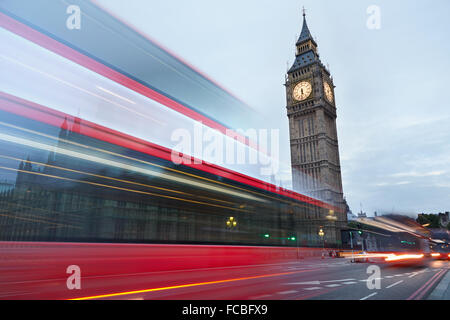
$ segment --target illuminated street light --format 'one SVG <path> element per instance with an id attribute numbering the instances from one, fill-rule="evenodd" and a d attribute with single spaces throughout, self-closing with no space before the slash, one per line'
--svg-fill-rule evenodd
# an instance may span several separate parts
<path id="1" fill-rule="evenodd" d="M 229 218 L 226 223 L 227 227 L 232 228 L 237 226 L 237 221 L 233 218 L 235 217 L 229 217 Z"/>
<path id="2" fill-rule="evenodd" d="M 325 235 L 323 230 L 322 227 L 319 231 L 318 235 L 321 237 L 325 237 L 323 236 Z"/>
<path id="3" fill-rule="evenodd" d="M 329 214 L 325 217 L 329 220 L 337 220 L 337 218 L 334 214 L 334 210 L 330 209 L 329 212 Z"/>

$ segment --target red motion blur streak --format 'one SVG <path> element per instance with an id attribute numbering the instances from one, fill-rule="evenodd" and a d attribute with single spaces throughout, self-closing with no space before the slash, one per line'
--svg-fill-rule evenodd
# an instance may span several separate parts
<path id="1" fill-rule="evenodd" d="M 187 107 L 145 86 L 106 66 L 47 36 L 21 23 L 0 12 L 0 26 L 26 39 L 35 43 L 84 67 L 105 77 L 130 89 L 170 108 L 195 120 L 203 123 L 203 124 L 239 141 L 243 142 L 247 145 L 261 152 L 256 142 L 252 141 L 248 138 L 218 123 L 207 117 L 202 115 Z"/>
<path id="2" fill-rule="evenodd" d="M 128 88 L 189 117 L 223 133 L 239 141 L 244 141 L 249 146 L 258 150 L 257 146 L 247 138 L 240 135 L 204 116 L 176 102 L 125 76 L 55 40 L 17 21 L 0 12 L 0 26 L 53 52 L 66 58 Z M 212 173 L 260 188 L 302 201 L 340 212 L 343 210 L 336 208 L 325 203 L 250 177 L 210 164 L 199 167 L 194 164 L 189 166 Z M 122 144 L 114 143 L 123 146 L 128 147 L 138 141 L 142 150 L 142 144 L 148 145 L 152 145 L 152 150 L 155 150 L 155 145 L 143 141 L 94 124 L 90 124 L 91 130 L 94 128 L 98 131 L 114 133 L 116 142 L 118 140 L 124 141 L 125 136 L 128 141 L 128 146 Z M 49 109 L 40 106 L 40 109 L 47 109 L 46 113 L 52 113 L 61 117 L 74 118 L 53 110 L 50 112 Z M 34 117 L 33 119 L 51 124 L 59 126 L 61 124 L 49 123 L 47 119 Z M 95 136 L 89 135 L 92 137 L 106 141 L 108 141 L 96 132 Z M 167 149 L 159 146 L 158 149 L 164 150 L 167 154 Z M 0 92 L 1 96 L 13 97 Z M 22 116 L 32 118 L 25 112 Z M 9 111 L 14 112 L 14 109 Z"/>
<path id="3" fill-rule="evenodd" d="M 78 133 L 103 141 L 127 148 L 153 156 L 170 161 L 172 160 L 172 150 L 99 125 L 88 121 L 79 119 L 69 115 L 14 96 L 8 94 L 0 91 L 0 109 L 27 118 L 42 122 L 59 128 L 65 120 L 73 124 L 77 120 L 80 129 Z M 315 199 L 278 187 L 274 185 L 234 171 L 224 168 L 189 157 L 189 162 L 183 165 L 190 167 L 235 181 L 297 200 L 325 208 L 341 212 L 341 209 Z"/>
<path id="4" fill-rule="evenodd" d="M 148 244 L 119 244 L 73 243 L 25 242 L 0 242 L 0 299 L 68 299 L 83 296 L 95 296 L 111 292 L 140 290 L 144 284 L 140 283 L 130 286 L 131 281 L 126 279 L 136 275 L 140 275 L 152 282 L 150 288 L 161 288 L 196 282 L 187 280 L 187 276 L 177 280 L 170 272 L 183 272 L 184 276 L 189 271 L 193 271 L 202 282 L 223 281 L 223 274 L 214 276 L 214 268 L 238 267 L 239 276 L 229 279 L 259 276 L 266 277 L 270 275 L 265 272 L 246 274 L 244 266 L 259 266 L 294 261 L 300 257 L 319 256 L 323 249 L 307 248 L 260 247 L 240 246 L 182 245 Z M 83 293 L 67 289 L 66 282 L 69 275 L 66 271 L 69 265 L 78 265 L 81 271 Z M 116 287 L 117 280 L 125 281 L 124 285 Z M 96 284 L 86 288 L 86 281 Z"/>
<path id="5" fill-rule="evenodd" d="M 244 101 L 231 92 L 223 86 L 210 77 L 200 70 L 176 54 L 166 47 L 159 43 L 148 35 L 144 33 L 140 30 L 128 22 L 121 18 L 115 14 L 108 8 L 99 3 L 95 0 L 91 0 L 92 4 L 93 3 L 115 19 L 135 32 L 150 42 L 178 60 L 212 83 L 243 104 L 248 108 L 249 108 L 256 112 L 256 110 L 254 109 Z"/>
<path id="6" fill-rule="evenodd" d="M 424 256 L 424 254 L 401 254 L 399 255 L 393 254 L 389 255 L 388 256 L 385 260 L 387 262 L 401 261 L 410 260 L 415 260 L 422 259 Z"/>
<path id="7" fill-rule="evenodd" d="M 221 280 L 205 282 L 184 284 L 166 287 L 145 289 L 139 290 L 114 293 L 92 296 L 83 297 L 70 299 L 68 300 L 86 300 L 106 298 L 135 294 L 142 293 L 147 293 L 151 292 L 167 290 L 183 288 L 208 285 L 239 281 L 248 280 L 258 279 L 271 277 L 275 277 L 284 275 L 288 275 L 303 272 L 305 271 L 291 271 L 293 272 L 288 272 L 272 274 L 267 274 L 255 276 L 239 278 Z"/>
<path id="8" fill-rule="evenodd" d="M 440 257 L 440 253 L 432 253 L 431 256 L 434 257 Z"/>

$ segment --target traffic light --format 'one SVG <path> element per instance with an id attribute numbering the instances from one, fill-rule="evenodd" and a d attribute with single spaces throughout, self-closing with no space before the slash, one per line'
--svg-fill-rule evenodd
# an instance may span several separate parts
<path id="1" fill-rule="evenodd" d="M 358 234 L 361 236 L 363 233 L 363 231 L 362 230 L 358 230 Z"/>

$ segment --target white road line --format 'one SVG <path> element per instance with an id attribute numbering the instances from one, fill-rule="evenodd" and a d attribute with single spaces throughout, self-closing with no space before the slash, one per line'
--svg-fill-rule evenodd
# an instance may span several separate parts
<path id="1" fill-rule="evenodd" d="M 414 273 L 407 277 L 411 278 L 419 274 L 420 273 L 416 272 Z"/>
<path id="2" fill-rule="evenodd" d="M 348 285 L 352 284 L 354 284 L 358 283 L 354 281 L 350 281 L 348 282 L 344 282 L 342 283 Z"/>
<path id="3" fill-rule="evenodd" d="M 385 278 L 393 278 L 395 276 L 385 276 Z"/>
<path id="4" fill-rule="evenodd" d="M 312 287 L 308 288 L 303 289 L 305 290 L 318 290 L 323 288 L 320 287 Z"/>
<path id="5" fill-rule="evenodd" d="M 360 299 L 361 300 L 365 300 L 377 294 L 377 292 L 375 292 L 365 297 Z"/>
<path id="6" fill-rule="evenodd" d="M 332 280 L 324 281 L 320 281 L 320 283 L 336 282 L 339 282 L 352 281 L 356 279 L 342 279 L 340 280 Z"/>
<path id="7" fill-rule="evenodd" d="M 342 285 L 339 284 L 332 284 L 328 285 L 324 285 L 327 287 L 338 287 Z"/>
<path id="8" fill-rule="evenodd" d="M 295 290 L 292 290 L 288 291 L 278 292 L 278 294 L 282 294 L 283 295 L 296 293 L 299 292 Z"/>
<path id="9" fill-rule="evenodd" d="M 394 276 L 396 277 L 405 276 L 402 274 L 398 274 L 396 275 Z"/>
<path id="10" fill-rule="evenodd" d="M 286 283 L 286 285 L 318 285 L 321 283 L 318 281 L 311 281 L 307 282 L 298 282 L 290 283 Z"/>
<path id="11" fill-rule="evenodd" d="M 382 280 L 383 279 L 381 276 L 380 278 L 375 278 L 370 280 Z M 369 279 L 364 279 L 362 280 L 358 280 L 362 282 L 367 282 L 368 280 Z"/>
<path id="12" fill-rule="evenodd" d="M 341 280 L 336 280 L 318 281 L 298 282 L 290 283 L 284 283 L 287 285 L 318 285 L 323 283 L 338 282 L 344 282 L 356 280 L 357 279 L 339 279 Z M 364 281 L 366 281 L 365 279 Z"/>
<path id="13" fill-rule="evenodd" d="M 399 281 L 394 283 L 386 287 L 386 289 L 393 287 L 398 284 L 402 283 L 404 281 L 402 280 Z"/>

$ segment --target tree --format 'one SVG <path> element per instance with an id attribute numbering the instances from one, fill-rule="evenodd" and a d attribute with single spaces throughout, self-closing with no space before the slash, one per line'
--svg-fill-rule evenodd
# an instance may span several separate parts
<path id="1" fill-rule="evenodd" d="M 416 221 L 420 224 L 423 225 L 428 225 L 427 228 L 440 228 L 439 220 L 439 216 L 435 214 L 420 214 L 417 219 Z"/>

